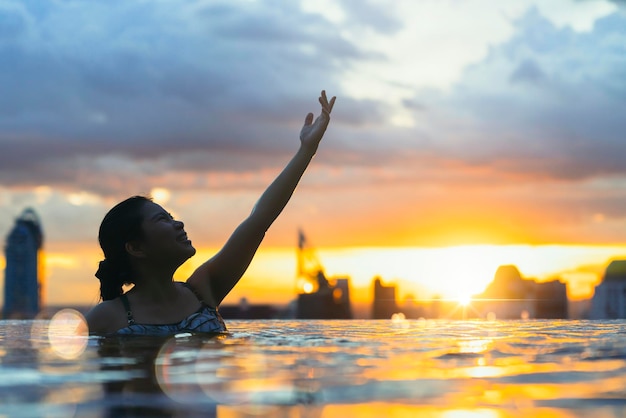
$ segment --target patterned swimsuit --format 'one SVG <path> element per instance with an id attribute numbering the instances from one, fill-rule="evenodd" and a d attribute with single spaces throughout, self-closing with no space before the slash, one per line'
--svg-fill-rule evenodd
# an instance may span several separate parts
<path id="1" fill-rule="evenodd" d="M 164 336 L 187 332 L 196 333 L 218 333 L 227 331 L 225 324 L 217 309 L 208 306 L 194 290 L 186 283 L 181 283 L 186 287 L 192 291 L 201 302 L 201 306 L 199 310 L 177 323 L 171 324 L 139 324 L 135 323 L 128 299 L 124 293 L 120 298 L 127 312 L 128 326 L 122 328 L 115 332 L 115 335 L 135 335 Z"/>

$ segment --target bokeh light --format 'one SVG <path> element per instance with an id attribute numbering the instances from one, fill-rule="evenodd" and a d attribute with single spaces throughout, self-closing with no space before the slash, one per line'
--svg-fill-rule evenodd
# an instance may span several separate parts
<path id="1" fill-rule="evenodd" d="M 267 351 L 253 345 L 245 344 L 234 344 L 229 346 L 227 350 L 216 350 L 215 344 L 207 343 L 198 353 L 195 369 L 197 381 L 206 395 L 220 404 L 235 406 L 243 413 L 251 415 L 271 416 L 270 411 L 278 404 L 293 401 L 294 391 L 293 375 L 285 370 L 284 364 L 280 364 L 280 359 L 271 355 Z"/>
<path id="2" fill-rule="evenodd" d="M 154 365 L 156 380 L 162 391 L 170 398 L 178 402 L 184 403 L 186 397 L 191 393 L 197 392 L 196 387 L 195 380 L 189 372 L 193 364 L 195 357 L 191 348 L 187 346 L 180 341 L 175 336 L 165 341 L 156 357 Z"/>
<path id="3" fill-rule="evenodd" d="M 400 312 L 401 313 L 394 313 L 391 318 L 392 326 L 393 328 L 400 329 L 408 329 L 410 326 L 410 324 L 406 317 L 404 313 Z"/>
<path id="4" fill-rule="evenodd" d="M 88 342 L 88 328 L 85 320 L 82 314 L 75 310 L 71 309 L 62 309 L 51 318 L 48 330 L 48 339 L 53 352 L 60 357 L 66 359 L 77 359 L 84 351 Z"/>

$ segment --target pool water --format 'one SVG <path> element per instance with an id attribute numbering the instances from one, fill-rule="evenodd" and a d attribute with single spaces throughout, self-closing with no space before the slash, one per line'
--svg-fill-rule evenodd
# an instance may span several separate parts
<path id="1" fill-rule="evenodd" d="M 99 338 L 80 335 L 70 317 L 62 320 L 0 321 L 0 417 L 260 417 L 438 417 L 443 418 L 558 417 L 626 417 L 626 321 L 567 321 L 545 320 L 509 321 L 382 320 L 322 321 L 228 321 L 229 334 L 212 336 L 184 334 L 168 338 Z"/>

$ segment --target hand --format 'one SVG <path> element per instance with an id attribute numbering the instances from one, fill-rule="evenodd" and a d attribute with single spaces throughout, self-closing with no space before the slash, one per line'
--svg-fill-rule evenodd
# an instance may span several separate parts
<path id="1" fill-rule="evenodd" d="M 326 95 L 326 93 L 323 89 L 319 101 L 322 107 L 320 116 L 313 122 L 314 113 L 310 113 L 305 117 L 305 122 L 300 134 L 301 145 L 316 150 L 318 145 L 324 134 L 330 120 L 330 114 L 334 105 L 336 97 L 333 96 L 329 102 Z"/>

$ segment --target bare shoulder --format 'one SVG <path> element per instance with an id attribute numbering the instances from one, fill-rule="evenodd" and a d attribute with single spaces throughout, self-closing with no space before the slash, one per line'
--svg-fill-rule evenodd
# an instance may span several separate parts
<path id="1" fill-rule="evenodd" d="M 105 301 L 100 303 L 91 309 L 85 316 L 90 334 L 107 334 L 112 333 L 126 326 L 127 323 L 124 308 L 119 299 L 113 299 L 115 300 Z"/>
<path id="2" fill-rule="evenodd" d="M 216 307 L 217 303 L 209 280 L 210 263 L 208 262 L 201 266 L 187 279 L 186 283 L 191 287 L 198 297 L 200 297 L 204 303 L 212 307 Z"/>

